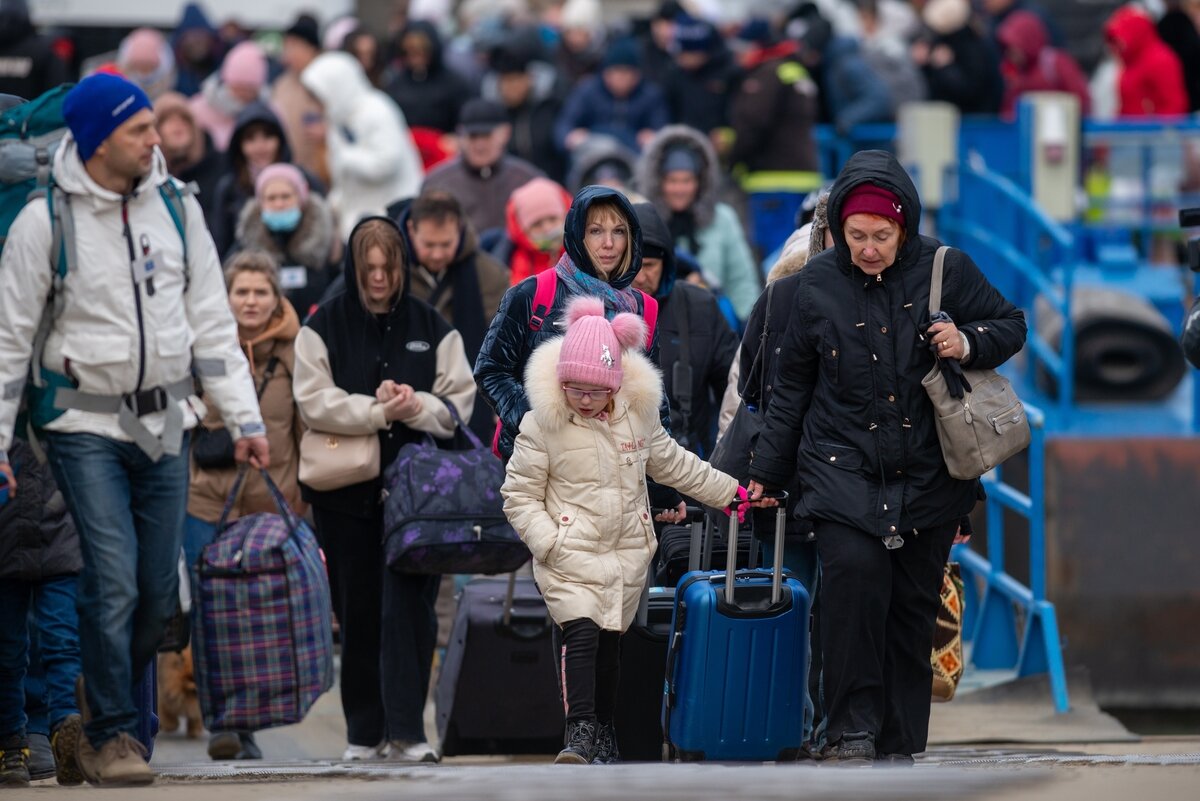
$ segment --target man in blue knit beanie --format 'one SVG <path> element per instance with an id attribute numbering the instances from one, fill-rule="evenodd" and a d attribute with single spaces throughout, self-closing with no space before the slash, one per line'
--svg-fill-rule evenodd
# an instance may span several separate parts
<path id="1" fill-rule="evenodd" d="M 83 567 L 77 586 L 82 674 L 75 688 L 81 715 L 54 743 L 56 759 L 74 759 L 75 777 L 100 785 L 148 784 L 154 780 L 139 733 L 139 714 L 132 690 L 153 660 L 178 603 L 178 570 L 187 500 L 189 429 L 195 426 L 193 366 L 225 419 L 239 461 L 268 467 L 268 445 L 254 387 L 227 301 L 220 263 L 199 204 L 168 176 L 150 101 L 141 89 L 117 75 L 97 74 L 83 80 L 64 98 L 63 111 L 69 130 L 54 155 L 49 196 L 31 199 L 13 222 L 0 257 L 0 474 L 8 479 L 10 496 L 27 491 L 15 480 L 7 455 L 22 397 L 29 401 L 30 423 L 45 446 L 50 465 L 78 531 Z M 24 387 L 32 365 L 34 380 Z"/>

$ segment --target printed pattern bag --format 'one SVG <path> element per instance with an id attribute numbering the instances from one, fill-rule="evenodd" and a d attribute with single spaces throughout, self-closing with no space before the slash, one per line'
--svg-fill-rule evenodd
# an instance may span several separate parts
<path id="1" fill-rule="evenodd" d="M 962 369 L 963 396 L 958 398 L 952 396 L 943 373 L 942 361 L 939 357 L 930 371 L 921 381 L 934 407 L 936 428 L 943 455 L 949 474 L 954 478 L 962 480 L 976 479 L 1027 447 L 1031 440 L 1031 432 L 1024 408 L 1008 380 L 991 369 Z M 935 254 L 930 288 L 929 311 L 931 317 L 940 312 L 945 253 L 949 248 L 942 245 Z"/>
<path id="2" fill-rule="evenodd" d="M 427 435 L 424 441 L 403 446 L 384 474 L 384 551 L 389 568 L 400 573 L 436 574 L 451 573 L 502 573 L 517 570 L 531 555 L 505 517 L 500 489 L 505 477 L 504 465 L 462 421 L 454 405 L 444 401 L 458 429 L 471 445 L 467 450 L 443 450 Z"/>
<path id="3" fill-rule="evenodd" d="M 945 566 L 938 610 L 931 661 L 933 672 L 932 701 L 951 701 L 965 669 L 962 644 L 962 624 L 964 611 L 964 589 L 960 566 L 957 562 L 950 562 Z"/>
<path id="4" fill-rule="evenodd" d="M 211 731 L 254 730 L 300 722 L 317 698 L 333 685 L 332 618 L 330 592 L 325 568 L 312 530 L 288 508 L 287 503 L 265 469 L 260 472 L 278 506 L 279 514 L 253 513 L 227 525 L 226 520 L 248 473 L 245 467 L 239 473 L 223 511 L 215 541 L 204 548 L 198 567 L 198 621 L 193 633 L 196 682 L 206 727 Z"/>

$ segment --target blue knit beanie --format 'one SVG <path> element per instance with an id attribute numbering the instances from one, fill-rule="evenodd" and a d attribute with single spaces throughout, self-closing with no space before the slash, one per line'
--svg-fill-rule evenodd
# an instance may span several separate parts
<path id="1" fill-rule="evenodd" d="M 63 115 L 74 138 L 82 161 L 88 161 L 100 145 L 123 123 L 142 109 L 152 109 L 152 104 L 143 90 L 123 77 L 106 73 L 96 73 L 84 79 L 69 91 L 63 102 Z"/>

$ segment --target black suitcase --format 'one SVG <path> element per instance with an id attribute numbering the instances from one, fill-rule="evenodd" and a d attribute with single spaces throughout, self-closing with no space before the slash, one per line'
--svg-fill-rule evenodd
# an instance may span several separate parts
<path id="1" fill-rule="evenodd" d="M 544 602 L 532 579 L 509 577 L 475 579 L 464 587 L 436 688 L 435 701 L 438 732 L 444 756 L 490 754 L 557 754 L 563 745 L 564 714 L 558 688 L 552 641 L 552 624 Z"/>
<path id="2" fill-rule="evenodd" d="M 709 518 L 704 521 L 706 528 L 704 540 L 704 552 L 699 562 L 690 556 L 692 525 L 677 525 L 664 527 L 659 538 L 659 546 L 654 563 L 654 585 L 661 587 L 676 587 L 681 576 L 692 570 L 699 569 L 702 560 L 705 569 L 711 569 L 711 563 L 724 564 L 727 560 L 727 536 L 720 532 L 720 527 Z M 757 542 L 750 527 L 739 530 L 737 564 L 739 569 L 754 569 L 757 565 Z M 689 507 L 689 512 L 698 511 Z"/>

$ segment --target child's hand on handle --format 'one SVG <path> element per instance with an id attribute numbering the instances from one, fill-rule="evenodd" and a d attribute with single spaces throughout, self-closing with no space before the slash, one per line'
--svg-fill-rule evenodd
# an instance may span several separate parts
<path id="1" fill-rule="evenodd" d="M 750 480 L 747 488 L 749 496 L 750 505 L 759 508 L 768 508 L 778 506 L 778 500 L 774 498 L 764 498 L 765 487 L 757 481 Z"/>
<path id="2" fill-rule="evenodd" d="M 737 515 L 739 524 L 744 523 L 746 514 L 747 504 L 743 503 L 737 505 Z M 738 500 L 744 502 L 748 500 L 748 493 L 746 488 L 738 486 L 736 496 Z M 732 508 L 733 504 L 729 505 L 722 510 L 729 517 L 732 513 Z"/>
<path id="3" fill-rule="evenodd" d="M 654 519 L 657 522 L 662 522 L 674 524 L 686 520 L 687 516 L 686 503 L 681 501 L 677 508 L 665 510 L 656 515 Z"/>

